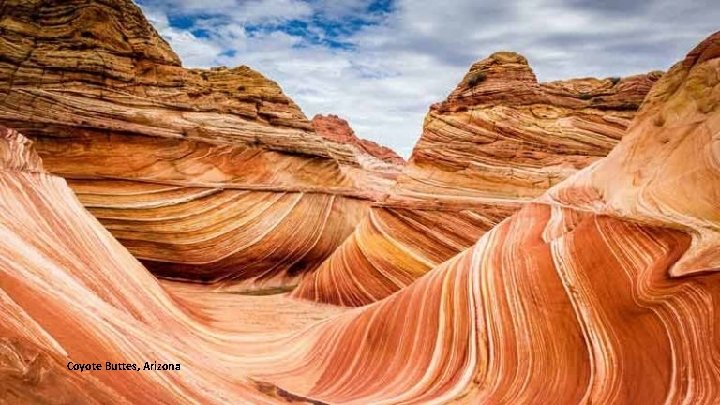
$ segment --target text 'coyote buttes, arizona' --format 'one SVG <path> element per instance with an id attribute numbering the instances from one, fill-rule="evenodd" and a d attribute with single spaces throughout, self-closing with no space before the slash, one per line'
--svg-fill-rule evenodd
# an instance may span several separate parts
<path id="1" fill-rule="evenodd" d="M 715 404 L 720 397 L 720 32 L 711 35 L 668 70 L 623 78 L 583 79 L 539 83 L 523 55 L 500 51 L 476 63 L 446 100 L 430 107 L 421 136 L 408 163 L 384 146 L 357 138 L 347 122 L 335 115 L 317 115 L 311 122 L 277 84 L 248 68 L 187 69 L 130 0 L 6 1 L 0 8 L 0 295 L 0 403 L 312 403 L 316 404 L 527 403 Z"/>

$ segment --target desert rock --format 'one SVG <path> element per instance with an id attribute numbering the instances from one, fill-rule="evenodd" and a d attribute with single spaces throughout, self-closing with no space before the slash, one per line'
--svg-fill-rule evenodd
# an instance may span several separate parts
<path id="1" fill-rule="evenodd" d="M 382 197 L 394 181 L 383 173 L 366 173 L 363 168 L 342 159 L 355 153 L 355 146 L 328 142 L 314 132 L 312 124 L 276 84 L 248 67 L 201 69 L 187 69 L 131 1 L 12 1 L 4 2 L 0 24 L 0 122 L 32 138 L 48 172 L 64 177 L 83 203 L 123 245 L 158 275 L 244 288 L 287 287 L 294 285 L 298 276 L 317 267 L 354 229 L 370 202 Z"/>
<path id="2" fill-rule="evenodd" d="M 588 78 L 546 83 L 539 83 L 525 58 L 517 53 L 499 51 L 476 63 L 445 101 L 432 106 L 425 120 L 423 133 L 401 175 L 387 198 L 374 204 L 369 213 L 350 236 L 317 271 L 303 280 L 293 294 L 298 297 L 339 305 L 360 306 L 379 300 L 409 285 L 429 270 L 469 247 L 484 233 L 518 210 L 523 205 L 562 180 L 606 155 L 622 137 L 643 98 L 661 75 L 657 72 L 623 78 L 592 79 Z"/>

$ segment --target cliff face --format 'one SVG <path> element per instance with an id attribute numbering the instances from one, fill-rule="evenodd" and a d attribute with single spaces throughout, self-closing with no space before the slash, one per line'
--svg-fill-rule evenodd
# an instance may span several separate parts
<path id="1" fill-rule="evenodd" d="M 370 201 L 384 194 L 391 180 L 348 169 L 340 159 L 351 146 L 338 144 L 332 148 L 317 134 L 298 107 L 271 81 L 249 68 L 185 69 L 165 41 L 161 39 L 132 1 L 10 1 L 0 7 L 0 122 L 32 137 L 48 171 L 65 177 L 84 205 L 137 257 L 159 275 L 193 280 L 251 283 L 255 286 L 285 286 L 294 284 L 296 276 L 319 265 L 352 230 Z"/>
<path id="2" fill-rule="evenodd" d="M 432 268 L 472 245 L 481 235 L 552 186 L 607 154 L 621 138 L 640 103 L 661 74 L 656 72 L 624 78 L 594 79 L 590 78 L 544 83 L 539 83 L 524 57 L 516 53 L 499 52 L 475 64 L 446 100 L 432 106 L 425 120 L 423 133 L 395 186 L 387 198 L 377 203 L 355 231 L 320 268 L 301 283 L 293 296 L 335 304 L 356 306 L 371 303 L 405 287 Z"/>

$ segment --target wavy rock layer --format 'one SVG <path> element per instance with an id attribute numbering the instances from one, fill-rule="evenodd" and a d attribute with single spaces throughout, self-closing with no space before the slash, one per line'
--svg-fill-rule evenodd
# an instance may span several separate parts
<path id="1" fill-rule="evenodd" d="M 272 346 L 273 332 L 282 335 L 306 326 L 308 322 L 326 317 L 335 311 L 297 303 L 288 304 L 281 296 L 240 298 L 238 294 L 185 293 L 190 287 L 178 290 L 180 298 L 165 291 L 154 277 L 86 211 L 63 179 L 43 172 L 40 161 L 27 140 L 13 131 L 0 128 L 0 246 L 0 388 L 0 403 L 250 403 L 273 403 L 279 399 L 260 391 L 245 375 L 252 365 L 233 352 L 233 347 L 241 347 L 249 353 L 262 353 L 262 347 Z M 106 363 L 137 363 L 142 368 L 145 362 L 181 364 L 181 370 L 176 372 L 106 370 Z M 100 363 L 101 371 L 71 371 L 72 364 Z M 254 337 L 250 332 L 259 328 L 265 333 Z M 270 308 L 273 316 L 256 317 Z M 214 313 L 200 303 L 211 303 Z M 261 344 L 242 343 L 247 342 L 270 342 Z"/>
<path id="2" fill-rule="evenodd" d="M 557 403 L 717 403 L 720 399 L 720 277 L 718 261 L 720 226 L 720 150 L 717 146 L 720 133 L 720 32 L 699 45 L 655 86 L 627 135 L 609 156 L 574 175 L 484 235 L 473 247 L 431 271 L 408 288 L 370 306 L 352 311 L 316 326 L 296 342 L 304 353 L 281 374 L 268 373 L 262 377 L 297 395 L 334 403 L 419 403 L 452 401 L 479 403 L 533 403 L 548 398 Z"/>
<path id="3" fill-rule="evenodd" d="M 580 171 L 482 236 L 471 248 L 427 273 L 408 288 L 368 307 L 347 310 L 287 299 L 284 295 L 257 297 L 209 292 L 201 286 L 159 284 L 81 205 L 63 179 L 40 172 L 39 160 L 15 132 L 0 130 L 0 267 L 0 401 L 13 402 L 147 403 L 261 403 L 280 402 L 323 403 L 533 403 L 548 397 L 558 403 L 621 403 L 714 404 L 720 401 L 720 274 L 714 252 L 720 251 L 719 160 L 720 108 L 720 36 L 719 32 L 703 42 L 657 84 L 625 138 L 608 157 Z M 181 371 L 68 371 L 66 363 L 154 361 L 181 365 Z M 274 307 L 273 316 L 249 317 L 247 313 L 262 312 Z"/>
<path id="4" fill-rule="evenodd" d="M 355 151 L 354 146 L 323 141 L 297 106 L 283 94 L 278 85 L 249 68 L 186 69 L 131 1 L 11 1 L 2 4 L 0 24 L 0 123 L 16 128 L 33 139 L 48 171 L 66 177 L 82 202 L 133 254 L 162 276 L 203 281 L 243 282 L 279 286 L 293 285 L 297 276 L 316 267 L 349 235 L 370 201 L 384 194 L 392 180 L 350 167 L 340 160 Z"/>
<path id="5" fill-rule="evenodd" d="M 431 271 L 403 291 L 367 307 L 343 312 L 299 302 L 284 308 L 282 296 L 267 297 L 289 327 L 284 327 L 268 316 L 252 327 L 240 314 L 248 312 L 238 294 L 210 294 L 164 285 L 178 292 L 171 295 L 84 210 L 62 179 L 42 173 L 39 161 L 22 138 L 10 131 L 0 131 L 0 183 L 0 233 L 4 242 L 0 247 L 0 331 L 2 399 L 11 402 L 142 402 L 151 397 L 158 402 L 230 402 L 425 403 L 432 402 L 531 403 L 542 397 L 562 403 L 716 403 L 720 398 L 720 316 L 716 313 L 720 292 L 720 275 L 713 252 L 718 252 L 720 170 L 716 145 L 720 127 L 720 32 L 702 43 L 660 81 L 620 145 L 605 159 L 577 173 L 484 235 L 473 247 Z M 65 362 L 136 362 L 143 357 L 183 365 L 181 372 L 67 372 Z M 297 322 L 309 313 L 328 318 L 312 324 Z M 682 193 L 669 194 L 671 187 L 681 187 Z M 261 296 L 248 302 L 262 304 Z"/>
<path id="6" fill-rule="evenodd" d="M 485 232 L 516 211 L 525 203 L 565 178 L 607 154 L 621 138 L 640 103 L 661 74 L 653 73 L 625 78 L 581 79 L 539 84 L 524 56 L 501 51 L 475 64 L 446 101 L 433 105 L 425 120 L 424 131 L 409 162 L 388 198 L 374 206 L 353 233 L 317 271 L 302 281 L 293 296 L 339 305 L 361 306 L 381 299 L 407 286 L 424 273 L 470 246 Z"/>

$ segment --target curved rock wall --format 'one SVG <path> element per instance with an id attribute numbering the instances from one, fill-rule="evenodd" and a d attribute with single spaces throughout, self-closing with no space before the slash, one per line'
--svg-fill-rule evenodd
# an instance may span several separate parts
<path id="1" fill-rule="evenodd" d="M 563 403 L 716 403 L 720 397 L 720 276 L 718 262 L 720 151 L 717 147 L 720 123 L 720 35 L 716 33 L 698 46 L 658 82 L 619 145 L 608 156 L 565 180 L 481 237 L 471 248 L 437 267 L 405 289 L 385 299 L 317 325 L 297 342 L 304 352 L 282 372 L 266 374 L 262 377 L 297 395 L 331 403 L 442 403 L 454 400 L 465 403 L 535 403 L 540 399 Z"/>
<path id="2" fill-rule="evenodd" d="M 293 296 L 339 305 L 361 306 L 381 299 L 407 286 L 424 273 L 472 245 L 482 234 L 519 209 L 522 205 L 580 169 L 606 155 L 621 138 L 640 103 L 660 76 L 658 72 L 624 78 L 593 79 L 589 78 L 539 84 L 524 56 L 509 52 L 498 52 L 475 64 L 447 100 L 432 106 L 425 120 L 423 133 L 408 163 L 388 197 L 374 205 L 367 216 L 352 234 L 320 268 L 301 282 Z"/>
<path id="3" fill-rule="evenodd" d="M 204 282 L 218 282 L 228 288 L 292 287 L 298 276 L 317 267 L 352 231 L 372 200 L 382 197 L 393 180 L 348 165 L 340 159 L 354 150 L 352 145 L 330 144 L 316 134 L 301 110 L 283 93 L 279 86 L 248 67 L 201 69 L 187 69 L 131 1 L 8 1 L 0 6 L 0 122 L 31 137 L 48 170 L 67 179 L 83 203 L 131 252 L 160 276 Z"/>
<path id="4" fill-rule="evenodd" d="M 204 286 L 158 281 L 84 209 L 62 178 L 44 173 L 28 142 L 11 130 L 0 131 L 0 314 L 0 400 L 12 403 L 46 402 L 123 403 L 254 403 L 536 403 L 540 398 L 562 403 L 716 404 L 720 398 L 720 276 L 718 260 L 720 164 L 717 145 L 720 123 L 720 35 L 716 32 L 658 82 L 620 144 L 610 154 L 557 185 L 482 236 L 470 248 L 426 273 L 405 290 L 363 308 L 346 309 L 293 300 L 284 295 L 261 297 L 203 291 Z M 108 371 L 68 371 L 68 364 L 106 363 L 180 363 L 180 371 Z"/>

